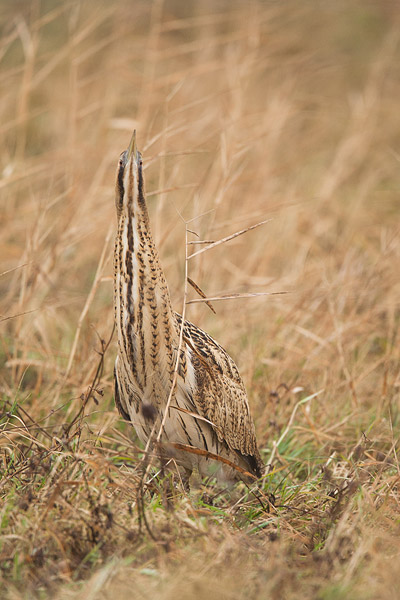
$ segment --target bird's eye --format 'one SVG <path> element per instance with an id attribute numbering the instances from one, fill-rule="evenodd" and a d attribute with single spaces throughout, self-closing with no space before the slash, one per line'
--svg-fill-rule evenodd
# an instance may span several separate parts
<path id="1" fill-rule="evenodd" d="M 126 163 L 126 161 L 127 151 L 125 151 L 121 153 L 119 159 L 119 163 L 118 161 L 119 168 L 121 168 L 125 167 Z"/>
<path id="2" fill-rule="evenodd" d="M 143 164 L 141 159 L 140 158 L 139 165 L 141 167 L 142 167 L 142 163 Z"/>

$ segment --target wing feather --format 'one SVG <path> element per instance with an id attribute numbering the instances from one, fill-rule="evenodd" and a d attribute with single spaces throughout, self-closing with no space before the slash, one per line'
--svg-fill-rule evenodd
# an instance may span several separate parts
<path id="1" fill-rule="evenodd" d="M 229 448 L 242 456 L 255 474 L 260 475 L 263 469 L 263 464 L 258 450 L 254 424 L 250 412 L 246 390 L 235 363 L 225 350 L 210 336 L 188 321 L 184 322 L 184 339 L 191 351 L 191 361 L 195 370 L 196 388 L 193 392 L 193 402 L 198 413 L 210 421 L 220 442 L 225 442 Z M 178 324 L 182 319 L 177 315 Z"/>

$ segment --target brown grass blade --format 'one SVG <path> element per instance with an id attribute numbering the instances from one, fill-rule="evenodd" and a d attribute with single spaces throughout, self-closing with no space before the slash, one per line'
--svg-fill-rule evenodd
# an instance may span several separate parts
<path id="1" fill-rule="evenodd" d="M 179 450 L 205 457 L 225 464 L 244 475 L 253 479 L 257 481 L 257 477 L 225 458 L 218 455 L 205 450 L 190 446 L 185 444 L 177 443 L 170 443 L 171 446 Z"/>
<path id="2" fill-rule="evenodd" d="M 189 256 L 188 259 L 190 259 L 203 253 L 213 248 L 239 236 L 244 234 L 265 224 L 273 220 L 271 219 L 267 219 L 260 222 L 237 232 L 226 237 L 216 241 L 205 248 L 200 249 Z"/>
<path id="3" fill-rule="evenodd" d="M 7 270 L 0 273 L 0 277 L 1 277 L 14 271 L 24 267 L 33 262 L 32 261 L 18 265 L 17 266 Z"/>
<path id="4" fill-rule="evenodd" d="M 41 309 L 39 308 L 35 308 L 37 309 L 34 309 L 18 313 L 5 317 L 0 318 L 0 322 L 2 322 L 19 317 L 20 316 L 21 316 L 35 312 L 36 312 Z"/>
<path id="5" fill-rule="evenodd" d="M 278 292 L 264 292 L 244 293 L 240 293 L 223 295 L 214 297 L 194 299 L 187 301 L 187 304 L 191 304 L 200 302 L 204 302 L 208 303 L 212 301 L 216 301 L 233 299 L 248 298 L 254 297 L 269 296 L 289 294 L 291 292 L 285 291 Z"/>
<path id="6" fill-rule="evenodd" d="M 206 295 L 196 283 L 189 277 L 187 279 L 188 282 L 195 290 L 201 297 L 202 301 L 204 301 L 206 304 L 215 315 L 217 313 L 209 300 L 208 301 Z M 186 303 L 190 303 L 190 300 L 189 302 Z"/>

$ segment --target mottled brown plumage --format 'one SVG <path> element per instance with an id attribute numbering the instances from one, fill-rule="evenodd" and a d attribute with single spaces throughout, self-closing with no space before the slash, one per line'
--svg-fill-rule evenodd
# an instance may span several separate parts
<path id="1" fill-rule="evenodd" d="M 117 170 L 116 191 L 116 204 L 118 224 L 114 256 L 114 284 L 115 318 L 118 340 L 118 353 L 115 366 L 115 402 L 122 416 L 132 422 L 141 441 L 146 444 L 153 428 L 157 432 L 161 424 L 173 382 L 182 319 L 180 315 L 173 311 L 165 278 L 151 234 L 145 199 L 141 154 L 136 150 L 135 133 L 128 149 L 121 154 Z M 263 465 L 257 446 L 253 421 L 250 413 L 246 392 L 236 365 L 223 348 L 208 335 L 190 322 L 184 321 L 183 334 L 177 379 L 161 438 L 165 454 L 174 459 L 179 468 L 184 470 L 188 477 L 195 467 L 204 475 L 215 473 L 221 480 L 235 480 L 243 477 L 240 473 L 228 465 L 206 456 L 176 448 L 181 444 L 219 455 L 257 477 L 262 474 Z"/>

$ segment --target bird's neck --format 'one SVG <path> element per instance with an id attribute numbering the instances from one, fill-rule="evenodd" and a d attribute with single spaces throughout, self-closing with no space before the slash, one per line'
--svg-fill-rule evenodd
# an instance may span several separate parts
<path id="1" fill-rule="evenodd" d="M 149 218 L 145 201 L 143 197 L 134 200 L 119 217 L 114 256 L 114 274 L 115 318 L 118 337 L 118 352 L 121 360 L 127 361 L 127 366 L 133 370 L 138 384 L 142 390 L 148 386 L 149 370 L 154 374 L 162 369 L 168 379 L 172 378 L 174 362 L 172 348 L 177 345 L 177 326 L 165 278 L 153 240 L 150 229 Z"/>

